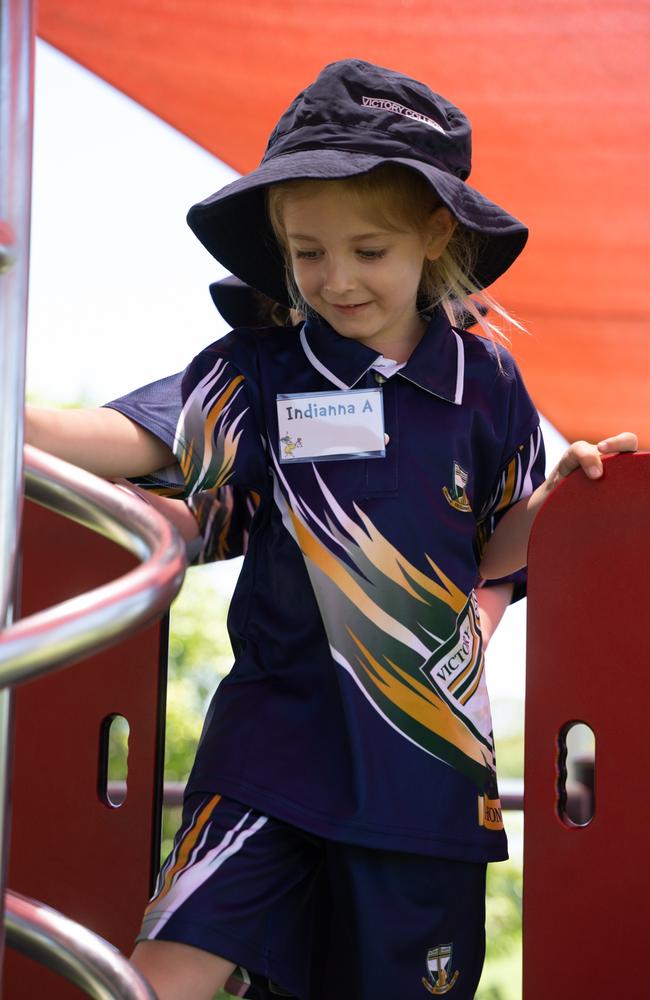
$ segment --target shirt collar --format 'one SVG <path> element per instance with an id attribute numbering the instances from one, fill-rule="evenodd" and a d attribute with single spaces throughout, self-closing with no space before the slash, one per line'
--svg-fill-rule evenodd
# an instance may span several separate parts
<path id="1" fill-rule="evenodd" d="M 445 400 L 458 405 L 462 404 L 464 385 L 465 359 L 464 344 L 461 335 L 453 328 L 442 309 L 438 309 L 434 313 L 421 340 L 413 352 L 406 365 L 397 375 L 407 379 L 427 391 Z"/>
<path id="2" fill-rule="evenodd" d="M 370 368 L 375 360 L 382 355 L 355 340 L 342 337 L 320 317 L 316 316 L 306 320 L 300 332 L 300 339 L 307 358 L 314 368 L 340 389 L 351 389 Z"/>
<path id="3" fill-rule="evenodd" d="M 405 378 L 426 391 L 455 404 L 462 403 L 464 380 L 464 345 L 460 334 L 452 328 L 444 312 L 439 309 L 433 315 L 421 340 L 405 366 L 395 376 Z M 340 336 L 320 316 L 306 320 L 300 332 L 300 340 L 308 360 L 316 370 L 340 389 L 353 388 L 381 354 L 356 341 Z"/>

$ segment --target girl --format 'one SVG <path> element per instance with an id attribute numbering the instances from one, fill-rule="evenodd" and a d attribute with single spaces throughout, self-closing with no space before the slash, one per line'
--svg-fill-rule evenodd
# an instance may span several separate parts
<path id="1" fill-rule="evenodd" d="M 298 307 L 308 319 L 294 328 L 238 329 L 199 354 L 184 372 L 136 391 L 96 412 L 30 415 L 29 440 L 109 478 L 125 476 L 159 492 L 186 496 L 230 486 L 259 495 L 244 565 L 228 617 L 236 664 L 213 699 L 187 789 L 183 825 L 146 914 L 134 959 L 163 999 L 209 1000 L 238 964 L 253 997 L 293 995 L 304 1000 L 408 1000 L 451 992 L 459 1000 L 473 998 L 484 958 L 484 863 L 506 857 L 483 661 L 483 644 L 474 587 L 477 577 L 501 579 L 523 567 L 532 520 L 558 479 L 581 466 L 590 478 L 602 475 L 601 452 L 635 449 L 634 435 L 624 434 L 596 445 L 574 443 L 546 481 L 537 414 L 508 351 L 451 325 L 454 307 L 464 301 L 490 336 L 491 327 L 469 301 L 507 269 L 526 243 L 526 227 L 466 184 L 470 168 L 470 128 L 462 111 L 414 80 L 354 59 L 328 65 L 279 120 L 259 168 L 190 210 L 189 224 L 218 261 L 268 297 Z"/>

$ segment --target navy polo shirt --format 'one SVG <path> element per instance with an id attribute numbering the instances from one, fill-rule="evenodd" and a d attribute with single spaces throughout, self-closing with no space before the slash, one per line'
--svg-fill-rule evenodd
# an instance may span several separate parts
<path id="1" fill-rule="evenodd" d="M 316 319 L 296 328 L 237 329 L 201 352 L 185 370 L 108 404 L 160 437 L 173 451 L 178 463 L 138 483 L 168 494 L 192 496 L 229 486 L 256 497 L 246 554 L 227 620 L 235 661 L 211 702 L 187 791 L 219 792 L 322 836 L 362 845 L 481 861 L 507 856 L 496 778 L 494 748 L 479 619 L 474 591 L 481 552 L 499 517 L 543 481 L 543 451 L 538 416 L 509 352 L 471 333 L 452 328 L 442 312 L 436 312 L 407 364 L 385 382 L 371 367 L 380 355 Z M 288 393 L 334 392 L 381 385 L 387 446 L 385 457 L 281 463 L 276 397 Z M 227 546 L 228 516 L 220 535 Z"/>

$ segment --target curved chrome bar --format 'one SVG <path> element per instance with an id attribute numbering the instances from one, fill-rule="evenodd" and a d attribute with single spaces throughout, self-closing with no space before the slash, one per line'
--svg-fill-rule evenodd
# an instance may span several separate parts
<path id="1" fill-rule="evenodd" d="M 136 969 L 113 945 L 50 907 L 8 890 L 5 895 L 5 920 L 7 943 L 11 946 L 63 976 L 96 1000 L 156 1000 L 156 994 Z"/>
<path id="2" fill-rule="evenodd" d="M 75 661 L 87 653 L 98 651 L 119 638 L 123 638 L 164 612 L 180 588 L 186 564 L 184 544 L 173 526 L 153 508 L 126 491 L 27 445 L 25 449 L 26 493 L 31 498 L 99 532 L 147 561 L 114 581 L 17 622 L 0 633 L 0 687 L 21 683 Z"/>

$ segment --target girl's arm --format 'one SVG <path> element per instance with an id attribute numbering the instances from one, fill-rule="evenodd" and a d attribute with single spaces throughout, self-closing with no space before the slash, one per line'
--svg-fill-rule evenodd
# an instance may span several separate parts
<path id="1" fill-rule="evenodd" d="M 171 451 L 159 438 L 116 410 L 107 408 L 81 409 L 50 409 L 27 406 L 25 421 L 25 439 L 27 443 L 81 467 L 103 478 L 114 479 L 146 475 L 176 462 Z"/>
<path id="2" fill-rule="evenodd" d="M 514 583 L 502 583 L 491 586 L 481 586 L 475 592 L 479 607 L 481 630 L 484 650 L 488 647 L 490 640 L 501 620 L 512 599 L 514 588 Z"/>
<path id="3" fill-rule="evenodd" d="M 251 524 L 261 499 L 254 491 L 246 492 L 227 486 L 196 494 L 189 500 L 175 499 L 142 489 L 130 481 L 118 480 L 117 485 L 140 497 L 143 501 L 153 506 L 170 521 L 179 532 L 186 544 L 188 560 L 191 564 L 199 564 L 230 559 L 246 553 Z"/>
<path id="4" fill-rule="evenodd" d="M 584 441 L 577 441 L 569 447 L 558 464 L 545 481 L 527 498 L 518 502 L 501 519 L 489 541 L 479 568 L 480 575 L 485 579 L 495 579 L 510 574 L 526 564 L 528 541 L 533 522 L 544 501 L 562 479 L 578 468 L 582 468 L 587 476 L 592 479 L 601 478 L 603 470 L 601 455 L 636 451 L 638 445 L 636 434 L 625 432 L 592 445 Z"/>
<path id="5" fill-rule="evenodd" d="M 118 480 L 116 485 L 125 490 L 137 496 L 144 502 L 152 506 L 172 523 L 186 543 L 188 549 L 193 549 L 198 541 L 199 537 L 199 528 L 195 516 L 184 501 L 158 495 L 150 491 L 144 490 L 125 480 Z"/>

